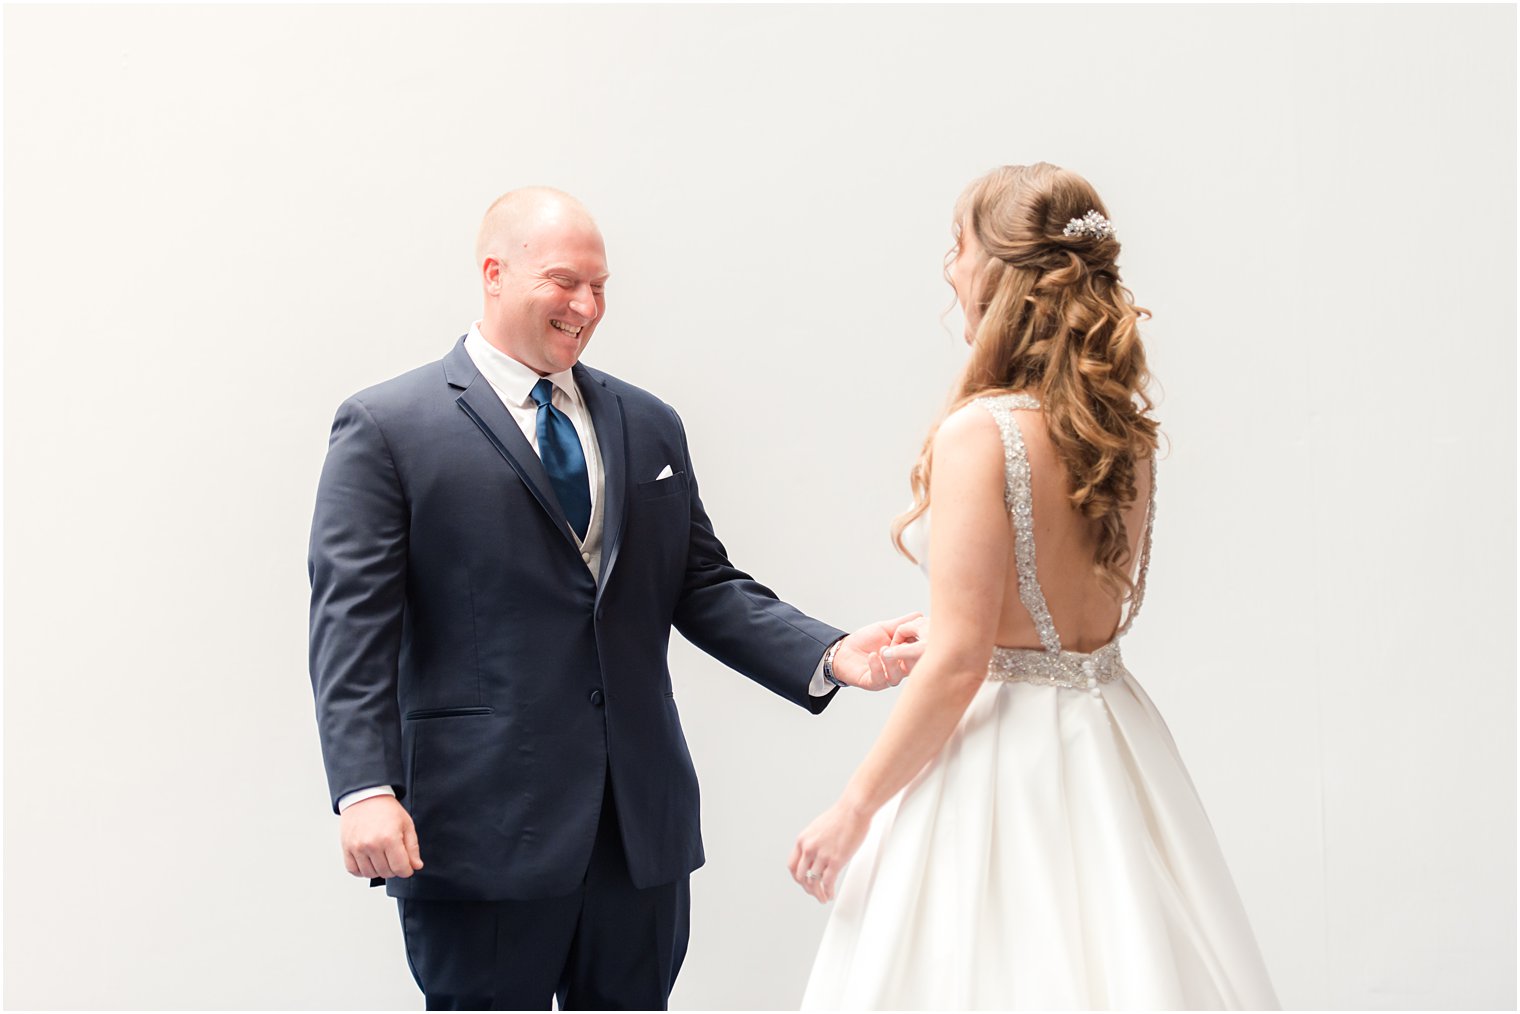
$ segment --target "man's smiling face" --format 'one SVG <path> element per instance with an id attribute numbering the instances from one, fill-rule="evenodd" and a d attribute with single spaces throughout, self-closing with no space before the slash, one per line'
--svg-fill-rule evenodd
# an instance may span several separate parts
<path id="1" fill-rule="evenodd" d="M 541 374 L 558 373 L 575 365 L 605 311 L 605 286 L 608 276 L 604 244 L 597 226 L 576 208 L 550 202 L 530 218 L 497 256 L 487 257 L 482 265 L 489 300 L 496 305 L 487 309 L 496 333 L 485 336 L 513 358 Z"/>

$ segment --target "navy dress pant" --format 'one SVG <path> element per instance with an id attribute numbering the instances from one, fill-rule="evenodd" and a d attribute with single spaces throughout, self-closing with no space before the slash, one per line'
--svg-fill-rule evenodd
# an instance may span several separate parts
<path id="1" fill-rule="evenodd" d="M 561 1010 L 664 1010 L 686 952 L 689 934 L 689 878 L 641 890 L 630 881 L 610 785 L 604 788 L 604 801 L 590 864 L 581 888 L 565 897 L 522 901 L 461 901 L 398 898 L 408 960 L 429 1010 L 547 1010 L 555 997 Z"/>

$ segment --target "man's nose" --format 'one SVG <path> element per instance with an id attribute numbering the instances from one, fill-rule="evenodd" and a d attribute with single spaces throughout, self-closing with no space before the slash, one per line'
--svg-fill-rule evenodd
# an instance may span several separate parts
<path id="1" fill-rule="evenodd" d="M 597 302 L 594 292 L 588 286 L 578 289 L 572 298 L 570 304 L 571 309 L 586 318 L 588 323 L 596 319 L 599 313 Z"/>

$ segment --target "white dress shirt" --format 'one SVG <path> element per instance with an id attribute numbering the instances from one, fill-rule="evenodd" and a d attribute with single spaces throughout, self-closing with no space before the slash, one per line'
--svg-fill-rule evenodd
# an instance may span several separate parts
<path id="1" fill-rule="evenodd" d="M 480 333 L 478 320 L 471 327 L 463 342 L 465 350 L 519 427 L 535 454 L 539 453 L 537 434 L 537 404 L 531 399 L 531 392 L 541 378 L 538 373 L 492 346 Z M 600 572 L 604 472 L 595 430 L 571 371 L 547 375 L 553 386 L 552 405 L 566 414 L 574 425 L 585 457 L 592 505 L 592 512 L 585 539 L 576 538 L 583 560 L 596 577 Z M 337 803 L 340 812 L 357 802 L 378 795 L 395 795 L 390 785 L 378 785 L 344 794 Z M 833 688 L 824 678 L 821 658 L 809 687 L 809 695 L 816 697 L 826 696 Z"/>

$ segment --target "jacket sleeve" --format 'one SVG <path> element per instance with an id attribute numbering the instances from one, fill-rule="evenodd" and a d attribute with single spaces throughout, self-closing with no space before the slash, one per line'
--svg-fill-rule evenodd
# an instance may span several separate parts
<path id="1" fill-rule="evenodd" d="M 825 649 L 845 632 L 808 616 L 786 602 L 730 562 L 701 503 L 683 426 L 681 434 L 691 508 L 690 538 L 682 591 L 674 615 L 674 625 L 689 641 L 721 662 L 781 696 L 819 714 L 835 696 L 812 697 L 807 690 Z"/>
<path id="2" fill-rule="evenodd" d="M 320 739 L 334 811 L 339 798 L 354 790 L 389 783 L 400 797 L 405 789 L 397 683 L 406 584 L 408 508 L 396 466 L 379 425 L 364 404 L 351 398 L 337 411 L 319 484 L 309 549 L 308 568 L 311 586 L 309 663 Z"/>

